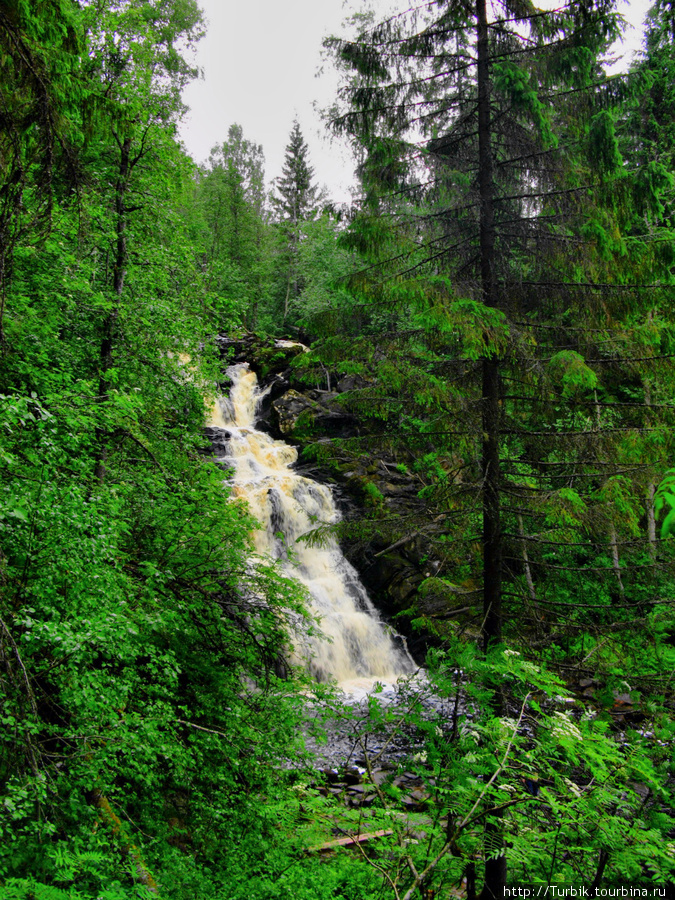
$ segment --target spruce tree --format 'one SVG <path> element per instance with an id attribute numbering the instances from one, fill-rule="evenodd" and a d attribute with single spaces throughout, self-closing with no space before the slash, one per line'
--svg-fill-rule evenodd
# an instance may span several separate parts
<path id="1" fill-rule="evenodd" d="M 420 532 L 440 556 L 442 578 L 429 579 L 428 589 L 446 597 L 461 594 L 461 606 L 483 599 L 475 617 L 486 652 L 516 635 L 526 621 L 537 638 L 553 628 L 573 646 L 592 615 L 597 643 L 652 609 L 638 523 L 645 512 L 643 438 L 662 441 L 664 420 L 646 408 L 641 375 L 659 357 L 658 342 L 649 344 L 650 314 L 658 293 L 652 285 L 664 276 L 654 243 L 630 234 L 638 176 L 623 163 L 615 130 L 613 102 L 623 91 L 622 81 L 604 76 L 601 57 L 619 28 L 611 1 L 572 3 L 546 13 L 528 2 L 448 2 L 420 6 L 362 28 L 357 39 L 329 41 L 346 75 L 334 127 L 360 144 L 363 199 L 349 241 L 370 263 L 352 279 L 353 288 L 373 311 L 371 326 L 380 344 L 372 353 L 373 333 L 360 342 L 370 382 L 351 403 L 387 424 L 386 443 L 406 438 L 411 461 L 426 480 Z M 485 897 L 498 896 L 506 876 L 497 823 L 487 820 Z M 405 542 L 409 520 L 392 542 Z"/>
<path id="2" fill-rule="evenodd" d="M 675 104 L 673 51 L 675 42 L 674 12 L 671 2 L 656 0 L 646 17 L 643 47 L 629 73 L 629 80 L 636 102 L 628 105 L 619 118 L 618 127 L 621 152 L 635 170 L 629 220 L 626 229 L 633 247 L 649 247 L 650 253 L 634 263 L 648 276 L 653 272 L 663 284 L 672 283 L 675 272 L 675 260 L 673 234 L 675 205 Z M 671 364 L 667 355 L 671 345 L 672 317 L 669 293 L 651 291 L 647 319 L 655 360 L 640 372 L 644 403 L 653 426 L 655 406 L 657 410 L 671 401 L 673 394 Z M 643 457 L 651 463 L 645 474 L 646 510 L 650 557 L 655 560 L 658 556 L 656 515 L 654 503 L 656 485 L 670 461 L 670 441 L 657 441 L 647 436 Z"/>
<path id="3" fill-rule="evenodd" d="M 309 164 L 308 155 L 308 148 L 301 131 L 297 118 L 293 124 L 286 149 L 282 176 L 274 181 L 277 194 L 272 200 L 280 220 L 295 225 L 309 217 L 315 209 L 316 199 L 316 188 L 313 184 L 314 170 Z"/>
<path id="4" fill-rule="evenodd" d="M 625 117 L 627 126 L 624 139 L 631 153 L 636 154 L 646 174 L 662 178 L 675 170 L 675 61 L 673 51 L 675 44 L 675 10 L 669 0 L 657 0 L 650 9 L 645 23 L 646 27 L 643 49 L 631 71 L 631 76 L 641 94 L 641 102 L 632 108 L 629 115 Z"/>
<path id="5" fill-rule="evenodd" d="M 287 319 L 291 302 L 297 299 L 301 290 L 301 285 L 298 270 L 298 255 L 302 232 L 302 224 L 313 216 L 317 203 L 317 190 L 313 183 L 314 169 L 309 165 L 308 148 L 296 118 L 294 122 L 286 149 L 282 176 L 275 181 L 276 194 L 272 201 L 277 214 L 279 224 L 284 243 L 284 262 L 287 272 L 285 296 L 283 306 L 283 320 Z"/>
<path id="6" fill-rule="evenodd" d="M 593 117 L 593 104 L 604 89 L 598 55 L 617 31 L 609 3 L 584 3 L 543 14 L 530 4 L 500 4 L 493 9 L 483 0 L 472 5 L 446 3 L 398 15 L 364 32 L 357 42 L 333 42 L 340 62 L 357 73 L 345 90 L 346 108 L 335 120 L 335 128 L 359 138 L 366 152 L 361 171 L 367 203 L 353 242 L 365 249 L 375 246 L 381 273 L 390 283 L 416 276 L 416 291 L 422 291 L 428 325 L 457 335 L 445 346 L 447 359 L 456 354 L 451 344 L 473 342 L 480 382 L 475 407 L 480 409 L 481 459 L 479 475 L 482 512 L 484 639 L 486 645 L 501 640 L 504 537 L 502 533 L 502 458 L 509 442 L 504 375 L 511 356 L 528 352 L 522 326 L 531 328 L 537 319 L 550 324 L 551 304 L 579 307 L 579 286 L 566 283 L 586 280 L 581 270 L 559 271 L 568 247 L 579 242 L 595 169 L 605 175 L 620 161 L 612 153 L 611 118 L 604 111 Z M 385 240 L 395 250 L 388 258 Z M 578 151 L 587 144 L 586 160 Z"/>

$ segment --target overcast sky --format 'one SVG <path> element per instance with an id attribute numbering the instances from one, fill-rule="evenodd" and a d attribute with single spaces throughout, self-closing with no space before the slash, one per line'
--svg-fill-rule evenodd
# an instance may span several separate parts
<path id="1" fill-rule="evenodd" d="M 329 105 L 335 94 L 336 78 L 329 66 L 320 77 L 322 39 L 325 35 L 338 32 L 345 16 L 351 11 L 364 8 L 365 4 L 356 0 L 344 5 L 343 0 L 205 0 L 200 0 L 208 25 L 207 34 L 199 46 L 197 63 L 204 70 L 204 79 L 190 84 L 184 98 L 191 109 L 180 132 L 189 152 L 199 162 L 206 160 L 212 147 L 226 139 L 229 125 L 236 122 L 242 125 L 245 137 L 263 146 L 266 160 L 266 177 L 268 181 L 281 174 L 285 148 L 294 117 L 298 119 L 310 149 L 310 160 L 318 183 L 327 185 L 332 198 L 340 202 L 348 199 L 352 165 L 347 151 L 327 138 L 316 108 Z M 630 53 L 639 46 L 642 22 L 651 0 L 619 0 L 619 10 L 632 25 L 626 36 L 624 52 Z"/>

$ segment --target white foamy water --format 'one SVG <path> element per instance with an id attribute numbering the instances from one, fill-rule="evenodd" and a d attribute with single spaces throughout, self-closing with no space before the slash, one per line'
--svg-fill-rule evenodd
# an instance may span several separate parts
<path id="1" fill-rule="evenodd" d="M 390 683 L 417 668 L 399 640 L 396 644 L 389 629 L 379 618 L 355 570 L 345 558 L 334 538 L 329 537 L 316 546 L 299 539 L 322 524 L 332 524 L 340 519 L 330 489 L 296 473 L 291 468 L 297 460 L 297 450 L 281 441 L 275 440 L 255 428 L 256 407 L 264 393 L 259 390 L 256 376 L 246 364 L 238 364 L 226 370 L 233 383 L 229 398 L 216 399 L 210 426 L 227 432 L 226 455 L 220 458 L 220 462 L 233 470 L 233 488 L 235 495 L 244 498 L 262 527 L 253 534 L 256 551 L 260 556 L 280 560 L 284 574 L 305 586 L 309 594 L 312 614 L 320 618 L 320 629 L 328 640 L 312 637 L 296 642 L 296 649 L 318 681 L 335 680 L 347 690 L 365 691 L 376 681 Z"/>

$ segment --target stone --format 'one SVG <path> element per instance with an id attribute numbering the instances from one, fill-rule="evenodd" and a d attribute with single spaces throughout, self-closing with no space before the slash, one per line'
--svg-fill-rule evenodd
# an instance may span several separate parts
<path id="1" fill-rule="evenodd" d="M 426 808 L 428 797 L 428 795 L 421 796 L 421 792 L 413 792 L 410 794 L 402 797 L 401 800 L 402 805 L 412 812 L 421 812 Z"/>
<path id="2" fill-rule="evenodd" d="M 381 770 L 377 770 L 373 772 L 373 783 L 380 786 L 387 782 L 387 781 L 391 779 L 391 773 Z"/>
<path id="3" fill-rule="evenodd" d="M 357 766 L 350 766 L 343 772 L 343 780 L 348 785 L 360 785 L 363 781 L 364 770 Z"/>
<path id="4" fill-rule="evenodd" d="M 368 382 L 362 376 L 355 374 L 350 374 L 342 377 L 337 383 L 337 388 L 338 392 L 343 393 L 350 391 L 362 389 L 367 386 Z"/>
<path id="5" fill-rule="evenodd" d="M 311 436 L 346 437 L 354 433 L 355 423 L 354 417 L 345 411 L 336 400 L 337 395 L 330 393 L 313 391 L 306 395 L 292 388 L 272 403 L 277 420 L 278 428 L 282 435 L 294 438 Z"/>

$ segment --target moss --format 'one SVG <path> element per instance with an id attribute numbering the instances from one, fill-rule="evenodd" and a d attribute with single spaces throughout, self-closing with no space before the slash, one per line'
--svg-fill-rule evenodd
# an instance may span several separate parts
<path id="1" fill-rule="evenodd" d="M 366 504 L 372 507 L 378 508 L 384 506 L 384 496 L 376 484 L 372 481 L 368 481 L 363 484 L 362 488 Z"/>

